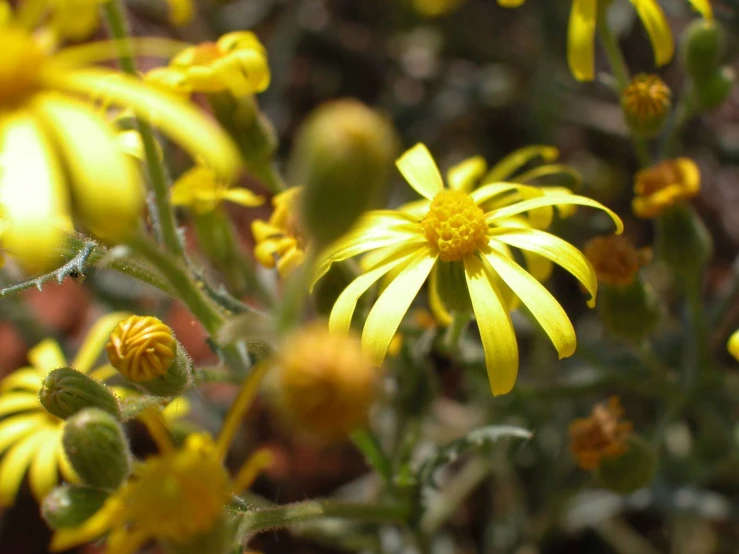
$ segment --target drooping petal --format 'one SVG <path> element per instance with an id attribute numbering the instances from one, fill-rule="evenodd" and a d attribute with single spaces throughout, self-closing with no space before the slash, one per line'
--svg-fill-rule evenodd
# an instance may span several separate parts
<path id="1" fill-rule="evenodd" d="M 431 248 L 425 247 L 419 252 L 387 287 L 380 296 L 370 311 L 366 320 L 362 335 L 362 345 L 374 363 L 378 366 L 382 364 L 388 348 L 403 318 L 437 260 L 438 255 L 432 253 Z"/>
<path id="2" fill-rule="evenodd" d="M 595 72 L 594 42 L 597 20 L 598 0 L 573 0 L 568 27 L 568 61 L 571 72 L 577 80 L 584 81 L 593 80 Z"/>
<path id="3" fill-rule="evenodd" d="M 670 61 L 674 54 L 674 43 L 671 30 L 662 9 L 655 0 L 631 0 L 649 36 L 654 52 L 656 65 L 660 66 L 664 65 Z"/>
<path id="4" fill-rule="evenodd" d="M 437 166 L 427 147 L 423 144 L 419 143 L 405 152 L 395 163 L 401 173 L 412 187 L 421 195 L 431 201 L 437 194 L 443 190 L 443 183 L 441 175 Z"/>
<path id="5" fill-rule="evenodd" d="M 538 145 L 533 145 L 521 148 L 507 155 L 490 170 L 483 180 L 484 183 L 489 183 L 507 180 L 527 164 L 538 158 L 542 158 L 544 161 L 549 162 L 556 160 L 559 155 L 558 149 L 552 146 Z"/>
<path id="6" fill-rule="evenodd" d="M 429 306 L 434 317 L 441 327 L 448 327 L 453 322 L 453 316 L 448 310 L 441 297 L 437 283 L 438 279 L 438 272 L 436 266 L 431 272 L 429 279 L 428 296 Z"/>
<path id="7" fill-rule="evenodd" d="M 9 506 L 13 504 L 18 490 L 25 474 L 38 448 L 46 437 L 46 433 L 35 433 L 26 437 L 16 444 L 5 454 L 0 462 L 0 506 Z"/>
<path id="8" fill-rule="evenodd" d="M 464 262 L 466 279 L 475 316 L 477 321 L 485 356 L 485 361 L 491 388 L 493 395 L 507 394 L 514 387 L 518 369 L 518 348 L 514 329 L 508 312 L 503 305 L 495 286 L 481 260 L 473 255 L 465 258 Z"/>
<path id="9" fill-rule="evenodd" d="M 264 202 L 264 198 L 253 193 L 247 189 L 243 188 L 228 188 L 223 194 L 223 199 L 246 207 L 254 207 L 261 206 Z"/>
<path id="10" fill-rule="evenodd" d="M 78 527 L 60 529 L 55 532 L 52 538 L 50 547 L 53 552 L 64 551 L 93 540 L 99 537 L 118 524 L 124 509 L 125 505 L 119 497 L 119 494 L 114 494 L 105 501 L 104 506 Z"/>
<path id="11" fill-rule="evenodd" d="M 7 391 L 13 389 L 20 389 L 33 392 L 37 392 L 41 388 L 42 378 L 36 370 L 29 368 L 17 370 L 0 381 L 0 391 Z"/>
<path id="12" fill-rule="evenodd" d="M 490 250 L 484 254 L 485 258 L 494 270 L 521 300 L 534 316 L 554 344 L 560 358 L 571 356 L 575 352 L 576 342 L 575 331 L 566 313 L 558 302 L 544 286 L 526 271 L 513 261 L 494 250 Z"/>
<path id="13" fill-rule="evenodd" d="M 491 242 L 496 240 L 517 248 L 531 251 L 544 257 L 559 265 L 570 273 L 584 286 L 591 296 L 588 305 L 594 307 L 597 290 L 597 278 L 593 267 L 584 255 L 576 248 L 562 239 L 545 232 L 533 229 L 524 229 L 516 230 L 502 229 L 492 235 Z"/>
<path id="14" fill-rule="evenodd" d="M 536 187 L 519 183 L 503 182 L 492 182 L 481 186 L 472 192 L 470 196 L 476 205 L 480 205 L 485 203 L 498 196 L 505 195 L 509 195 L 512 193 L 521 193 L 528 198 L 533 197 L 543 196 L 543 192 Z M 521 197 L 517 195 L 513 198 Z"/>
<path id="15" fill-rule="evenodd" d="M 494 183 L 480 187 L 479 192 L 473 199 L 481 198 L 479 204 L 486 213 L 495 212 L 502 207 L 517 204 L 525 200 L 539 198 L 545 196 L 544 188 L 514 183 Z M 554 209 L 550 206 L 542 206 L 528 211 L 526 224 L 536 228 L 545 229 L 550 226 L 554 215 Z"/>
<path id="16" fill-rule="evenodd" d="M 34 369 L 38 371 L 42 378 L 46 377 L 51 370 L 67 366 L 66 359 L 58 343 L 52 339 L 46 339 L 31 349 L 28 354 L 28 359 Z"/>
<path id="17" fill-rule="evenodd" d="M 37 429 L 41 429 L 48 420 L 47 414 L 43 413 L 33 413 L 31 414 L 24 414 L 8 418 L 0 422 L 0 453 L 5 451 L 22 437 L 33 433 Z"/>
<path id="18" fill-rule="evenodd" d="M 568 176 L 572 181 L 572 187 L 576 189 L 582 185 L 582 179 L 579 173 L 571 166 L 564 164 L 547 164 L 527 171 L 517 176 L 516 179 L 523 183 L 531 183 L 539 180 L 545 177 L 556 176 Z M 546 183 L 540 183 L 536 186 L 546 185 Z M 565 187 L 556 187 L 561 189 Z"/>
<path id="19" fill-rule="evenodd" d="M 349 331 L 351 321 L 359 299 L 373 284 L 387 273 L 397 267 L 401 267 L 415 258 L 418 252 L 414 249 L 410 251 L 406 250 L 395 253 L 379 265 L 356 278 L 342 292 L 337 299 L 331 311 L 329 322 L 329 329 L 333 332 L 345 333 Z"/>
<path id="20" fill-rule="evenodd" d="M 41 502 L 46 495 L 56 486 L 58 479 L 57 450 L 61 445 L 59 438 L 62 430 L 61 426 L 57 429 L 50 429 L 43 434 L 44 439 L 40 440 L 40 444 L 37 449 L 30 467 L 29 477 L 29 481 L 32 492 L 37 501 Z"/>
<path id="21" fill-rule="evenodd" d="M 548 194 L 540 197 L 527 200 L 497 209 L 487 214 L 486 219 L 489 223 L 493 223 L 501 221 L 509 217 L 547 206 L 562 205 L 581 205 L 596 208 L 604 211 L 610 216 L 616 226 L 616 233 L 619 234 L 623 232 L 623 223 L 617 214 L 605 206 L 598 202 L 586 197 L 576 195 L 556 194 Z"/>
<path id="22" fill-rule="evenodd" d="M 37 394 L 22 392 L 10 392 L 0 396 L 0 416 L 8 415 L 9 414 L 24 411 L 42 409 Z"/>
<path id="23" fill-rule="evenodd" d="M 447 181 L 450 189 L 457 190 L 464 192 L 470 192 L 485 172 L 487 168 L 487 161 L 481 156 L 476 156 L 467 159 L 450 168 L 447 173 Z"/>
<path id="24" fill-rule="evenodd" d="M 224 131 L 192 105 L 167 93 L 161 92 L 134 79 L 115 74 L 102 70 L 88 68 L 74 71 L 58 71 L 44 75 L 45 84 L 53 89 L 59 89 L 87 96 L 98 95 L 109 97 L 112 103 L 133 109 L 140 117 L 148 120 L 181 145 L 196 159 L 199 155 L 219 175 L 229 180 L 237 171 L 241 164 L 240 155 L 236 147 Z"/>
<path id="25" fill-rule="evenodd" d="M 100 356 L 105 345 L 108 341 L 111 333 L 119 323 L 130 316 L 132 314 L 125 312 L 113 312 L 102 317 L 90 328 L 72 363 L 74 368 L 84 373 L 89 372 L 95 362 Z"/>
<path id="26" fill-rule="evenodd" d="M 62 476 L 67 482 L 75 484 L 80 483 L 81 480 L 76 472 L 73 468 L 63 447 L 62 442 L 62 434 L 59 434 L 57 438 L 58 448 L 56 449 L 58 466 Z"/>
<path id="27" fill-rule="evenodd" d="M 705 19 L 709 20 L 713 20 L 713 14 L 712 7 L 709 0 L 688 0 L 691 4 Z"/>

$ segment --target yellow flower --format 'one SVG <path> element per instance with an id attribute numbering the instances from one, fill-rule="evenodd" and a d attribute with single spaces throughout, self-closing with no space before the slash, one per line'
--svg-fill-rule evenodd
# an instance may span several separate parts
<path id="1" fill-rule="evenodd" d="M 59 530 L 52 536 L 51 551 L 62 551 L 95 539 L 108 532 L 106 554 L 131 554 L 151 539 L 178 545 L 186 545 L 189 540 L 202 536 L 224 524 L 226 516 L 225 507 L 233 494 L 238 494 L 250 486 L 263 469 L 272 463 L 272 455 L 264 450 L 259 450 L 246 460 L 234 478 L 230 478 L 224 464 L 224 458 L 242 417 L 254 398 L 267 365 L 256 366 L 245 383 L 231 408 L 215 441 L 208 434 L 198 433 L 188 436 L 181 448 L 176 448 L 167 430 L 161 412 L 146 411 L 142 418 L 159 448 L 160 453 L 141 462 L 131 478 L 112 494 L 101 509 L 79 527 Z"/>
<path id="2" fill-rule="evenodd" d="M 256 220 L 252 223 L 252 232 L 256 242 L 254 253 L 256 260 L 268 269 L 276 267 L 281 276 L 287 275 L 303 262 L 307 245 L 299 226 L 297 218 L 297 203 L 300 187 L 293 187 L 277 195 L 273 199 L 274 210 L 268 221 Z"/>
<path id="3" fill-rule="evenodd" d="M 636 174 L 634 187 L 635 197 L 632 203 L 632 208 L 636 216 L 643 218 L 654 218 L 660 216 L 665 209 L 699 194 L 700 190 L 700 171 L 696 163 L 688 158 L 682 157 L 675 159 L 663 161 L 649 168 L 640 171 Z"/>
<path id="4" fill-rule="evenodd" d="M 730 337 L 727 344 L 727 348 L 729 352 L 733 357 L 739 361 L 739 330 L 736 330 Z"/>
<path id="5" fill-rule="evenodd" d="M 621 104 L 625 119 L 631 130 L 643 138 L 652 138 L 660 132 L 669 114 L 672 103 L 672 92 L 665 82 L 656 75 L 638 74 L 624 90 L 621 97 Z"/>
<path id="6" fill-rule="evenodd" d="M 587 242 L 584 249 L 584 254 L 593 265 L 599 282 L 615 286 L 626 286 L 631 284 L 642 266 L 650 262 L 652 255 L 651 249 L 647 248 L 637 249 L 626 237 L 609 235 L 596 237 Z"/>
<path id="7" fill-rule="evenodd" d="M 7 17 L 0 16 L 0 121 L 0 197 L 7 223 L 3 247 L 33 267 L 50 266 L 59 258 L 56 249 L 75 216 L 91 231 L 108 240 L 119 240 L 138 226 L 144 199 L 141 181 L 134 163 L 118 146 L 113 128 L 84 98 L 104 98 L 111 103 L 129 108 L 158 126 L 193 154 L 200 156 L 221 175 L 232 176 L 240 164 L 238 152 L 226 134 L 193 107 L 130 77 L 108 69 L 88 67 L 86 63 L 114 50 L 112 43 L 88 44 L 67 48 L 53 54 L 44 50 L 29 28 L 20 25 L 23 20 L 13 20 L 6 3 L 1 3 Z"/>
<path id="8" fill-rule="evenodd" d="M 594 469 L 599 466 L 601 459 L 617 457 L 625 453 L 628 448 L 627 442 L 632 432 L 633 423 L 621 420 L 624 412 L 617 397 L 611 397 L 607 404 L 598 404 L 594 406 L 590 417 L 575 420 L 569 425 L 570 445 L 570 450 L 581 468 L 588 470 Z"/>
<path id="9" fill-rule="evenodd" d="M 203 165 L 197 165 L 184 173 L 174 184 L 171 190 L 171 201 L 173 205 L 189 207 L 199 214 L 211 212 L 223 201 L 229 201 L 247 207 L 255 207 L 263 204 L 264 199 L 245 188 L 229 186 L 229 182 L 221 178 L 211 169 Z"/>
<path id="10" fill-rule="evenodd" d="M 265 48 L 253 33 L 246 31 L 225 34 L 215 43 L 208 42 L 186 48 L 171 60 L 168 68 L 154 70 L 147 75 L 147 80 L 156 83 L 163 88 L 167 88 L 180 95 L 191 93 L 214 93 L 228 91 L 235 96 L 248 96 L 264 91 L 269 85 L 271 77 Z"/>
<path id="11" fill-rule="evenodd" d="M 571 70 L 576 79 L 583 81 L 593 80 L 595 75 L 594 66 L 594 52 L 595 32 L 599 15 L 607 4 L 604 0 L 572 0 L 568 32 L 568 61 Z M 654 52 L 656 65 L 661 66 L 669 62 L 674 55 L 674 44 L 672 34 L 664 14 L 657 0 L 631 0 L 631 1 L 649 36 Z M 713 15 L 709 0 L 688 0 L 705 18 L 711 20 Z M 506 7 L 519 7 L 525 0 L 497 0 L 500 5 Z"/>
<path id="12" fill-rule="evenodd" d="M 465 0 L 413 0 L 413 7 L 421 14 L 428 17 L 432 17 L 444 15 L 453 11 L 462 5 Z"/>
<path id="13" fill-rule="evenodd" d="M 56 485 L 59 471 L 68 481 L 75 481 L 76 477 L 64 453 L 61 441 L 64 422 L 46 411 L 39 402 L 39 391 L 45 377 L 54 369 L 70 366 L 56 341 L 48 339 L 35 346 L 27 355 L 32 366 L 18 369 L 0 382 L 0 450 L 4 455 L 0 463 L 0 505 L 12 505 L 24 475 L 28 469 L 31 489 L 35 497 L 40 500 Z M 92 327 L 71 364 L 71 367 L 102 381 L 116 373 L 112 367 L 105 365 L 91 371 L 102 350 L 110 332 L 120 320 L 126 317 L 126 313 L 111 313 L 101 319 Z"/>
<path id="14" fill-rule="evenodd" d="M 590 206 L 605 210 L 616 223 L 618 232 L 622 232 L 622 223 L 616 214 L 592 199 L 570 194 L 545 194 L 535 187 L 505 182 L 487 184 L 468 194 L 458 190 L 445 189 L 437 167 L 426 146 L 418 144 L 399 158 L 396 165 L 412 187 L 426 199 L 416 214 L 387 210 L 368 212 L 352 230 L 324 253 L 317 269 L 317 278 L 326 273 L 331 264 L 374 250 L 372 264 L 341 293 L 332 310 L 329 325 L 333 331 L 348 332 L 358 298 L 389 271 L 398 271 L 369 312 L 362 335 L 363 346 L 375 364 L 381 364 L 393 336 L 416 295 L 430 274 L 441 265 L 458 273 L 461 287 L 466 289 L 480 330 L 491 387 L 494 394 L 508 393 L 514 385 L 518 367 L 518 347 L 509 314 L 510 297 L 517 296 L 536 317 L 562 357 L 572 355 L 576 344 L 574 330 L 565 312 L 550 293 L 513 259 L 511 247 L 535 253 L 560 265 L 575 276 L 595 299 L 597 281 L 593 268 L 581 252 L 563 240 L 543 231 L 552 219 L 553 205 L 570 204 Z"/>

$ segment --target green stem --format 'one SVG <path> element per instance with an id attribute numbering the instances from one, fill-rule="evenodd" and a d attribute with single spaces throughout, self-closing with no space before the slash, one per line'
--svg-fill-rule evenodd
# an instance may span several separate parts
<path id="1" fill-rule="evenodd" d="M 598 19 L 597 28 L 618 87 L 619 98 L 631 81 L 630 73 L 622 52 L 619 46 L 617 39 L 608 25 L 605 10 L 601 10 L 598 15 Z M 632 134 L 632 139 L 639 164 L 643 167 L 647 167 L 651 165 L 651 157 L 646 142 L 642 139 Z"/>
<path id="2" fill-rule="evenodd" d="M 375 504 L 346 503 L 330 500 L 312 500 L 281 506 L 258 509 L 242 513 L 242 522 L 240 529 L 248 538 L 258 533 L 268 530 L 287 527 L 293 524 L 327 518 L 350 519 L 371 522 L 379 522 L 400 523 L 406 520 L 410 514 L 409 506 L 395 503 Z"/>
<path id="3" fill-rule="evenodd" d="M 138 129 L 144 149 L 149 184 L 153 195 L 156 212 L 156 217 L 159 239 L 170 253 L 178 256 L 183 254 L 184 250 L 178 234 L 174 214 L 168 200 L 168 191 L 170 183 L 170 178 L 167 169 L 160 156 L 160 151 L 151 125 L 142 119 L 137 117 Z M 119 46 L 119 63 L 123 72 L 133 76 L 138 75 L 128 38 L 130 33 L 128 27 L 124 9 L 120 0 L 109 0 L 103 4 L 103 11 L 109 26 L 111 35 L 116 39 Z"/>
<path id="4" fill-rule="evenodd" d="M 367 462 L 381 477 L 387 486 L 392 484 L 392 461 L 384 454 L 378 441 L 366 427 L 355 431 L 351 435 L 351 439 L 356 448 L 363 454 Z"/>
<path id="5" fill-rule="evenodd" d="M 691 327 L 691 338 L 692 356 L 685 356 L 684 371 L 684 386 L 689 391 L 695 387 L 699 371 L 710 371 L 711 361 L 709 347 L 708 327 L 705 317 L 701 295 L 700 279 L 696 278 L 685 283 L 685 293 Z"/>
<path id="6" fill-rule="evenodd" d="M 682 94 L 679 102 L 675 110 L 671 125 L 667 133 L 660 149 L 660 158 L 669 158 L 673 153 L 677 144 L 677 140 L 684 126 L 691 118 L 695 112 L 693 106 L 692 96 L 688 87 L 685 87 Z"/>
<path id="7" fill-rule="evenodd" d="M 453 315 L 452 322 L 446 330 L 442 340 L 442 345 L 444 350 L 449 353 L 456 353 L 459 348 L 459 342 L 470 320 L 469 314 L 465 312 L 458 312 Z"/>

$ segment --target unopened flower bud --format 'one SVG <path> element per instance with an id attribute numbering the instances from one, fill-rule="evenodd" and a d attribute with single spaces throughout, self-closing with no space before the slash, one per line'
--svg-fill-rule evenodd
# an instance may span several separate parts
<path id="1" fill-rule="evenodd" d="M 106 491 L 92 487 L 69 485 L 64 485 L 54 488 L 51 493 L 44 498 L 41 508 L 41 512 L 44 519 L 52 529 L 75 527 L 82 524 L 101 508 L 109 495 Z"/>
<path id="2" fill-rule="evenodd" d="M 681 43 L 681 58 L 686 71 L 691 78 L 696 84 L 706 81 L 717 71 L 725 50 L 725 38 L 723 30 L 714 20 L 696 19 L 688 26 L 683 35 Z"/>
<path id="3" fill-rule="evenodd" d="M 624 90 L 621 97 L 621 105 L 627 125 L 636 136 L 647 138 L 652 138 L 659 134 L 665 123 L 670 111 L 672 94 L 668 86 L 656 75 L 639 74 L 635 76 L 629 85 Z"/>
<path id="4" fill-rule="evenodd" d="M 127 478 L 131 470 L 131 455 L 128 444 L 119 422 L 111 414 L 95 408 L 87 408 L 70 417 L 65 423 L 62 441 L 65 452 L 74 470 L 85 484 L 104 489 L 115 489 Z"/>
<path id="5" fill-rule="evenodd" d="M 699 278 L 713 253 L 713 241 L 710 233 L 700 217 L 690 205 L 680 205 L 665 211 L 657 221 L 657 235 L 656 248 L 658 257 L 671 268 L 678 275 L 689 280 Z"/>
<path id="6" fill-rule="evenodd" d="M 119 324 L 110 335 L 110 339 L 106 346 L 106 351 L 111 364 L 130 381 L 155 396 L 172 397 L 181 394 L 192 384 L 193 374 L 191 362 L 184 348 L 176 339 L 171 328 L 155 317 L 145 316 L 131 316 Z"/>
<path id="7" fill-rule="evenodd" d="M 375 397 L 378 373 L 362 351 L 359 339 L 354 336 L 331 334 L 325 324 L 316 323 L 297 331 L 285 341 L 276 361 L 277 370 L 273 375 L 277 406 L 281 412 L 296 429 L 316 438 L 329 441 L 340 440 L 365 423 L 371 405 Z"/>
<path id="8" fill-rule="evenodd" d="M 42 383 L 39 393 L 40 402 L 48 412 L 62 419 L 66 419 L 85 408 L 97 408 L 109 413 L 119 420 L 121 416 L 119 400 L 106 385 L 74 369 L 68 368 L 59 368 L 49 373 Z"/>
<path id="9" fill-rule="evenodd" d="M 736 75 L 733 68 L 727 66 L 718 69 L 709 77 L 705 81 L 695 84 L 695 96 L 697 107 L 702 110 L 707 111 L 715 109 L 722 105 L 729 97 L 735 83 Z"/>
<path id="10" fill-rule="evenodd" d="M 625 441 L 625 451 L 619 455 L 602 459 L 596 471 L 597 476 L 602 485 L 611 490 L 620 494 L 628 494 L 646 486 L 652 481 L 657 465 L 657 454 L 650 444 L 638 435 L 633 434 Z"/>
<path id="11" fill-rule="evenodd" d="M 292 182 L 303 185 L 301 200 L 301 221 L 306 232 L 319 249 L 337 239 L 351 227 L 363 212 L 381 199 L 394 158 L 398 141 L 391 125 L 383 116 L 356 100 L 338 100 L 321 106 L 310 115 L 299 132 L 291 161 Z"/>

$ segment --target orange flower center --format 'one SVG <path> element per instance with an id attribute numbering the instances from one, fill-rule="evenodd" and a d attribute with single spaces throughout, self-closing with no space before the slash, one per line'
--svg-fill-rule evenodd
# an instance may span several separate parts
<path id="1" fill-rule="evenodd" d="M 432 201 L 428 212 L 421 223 L 425 237 L 429 244 L 438 250 L 440 259 L 444 261 L 460 261 L 466 256 L 484 247 L 487 242 L 487 232 L 488 228 L 484 213 L 473 201 L 469 195 L 456 190 L 445 190 L 436 195 Z"/>

